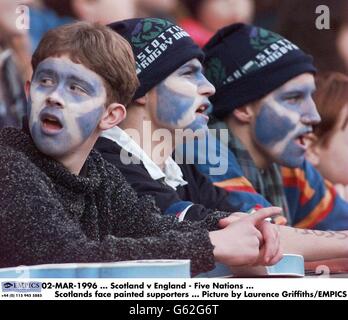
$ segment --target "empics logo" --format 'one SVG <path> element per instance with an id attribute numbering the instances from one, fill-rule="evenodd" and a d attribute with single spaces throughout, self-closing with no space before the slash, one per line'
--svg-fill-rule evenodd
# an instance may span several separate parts
<path id="1" fill-rule="evenodd" d="M 2 285 L 3 289 L 5 288 L 6 289 L 12 288 L 14 286 L 13 283 L 7 282 L 8 283 L 3 283 L 3 287 Z"/>
<path id="2" fill-rule="evenodd" d="M 40 282 L 32 282 L 34 281 L 26 282 L 22 282 L 15 281 L 11 282 L 2 282 L 1 284 L 2 288 L 2 292 L 12 292 L 10 291 L 17 292 L 41 292 L 42 287 L 42 283 Z"/>

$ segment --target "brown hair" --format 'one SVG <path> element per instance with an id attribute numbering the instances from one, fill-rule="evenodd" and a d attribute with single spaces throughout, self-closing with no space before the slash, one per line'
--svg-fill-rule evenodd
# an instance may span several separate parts
<path id="1" fill-rule="evenodd" d="M 348 103 L 348 77 L 340 73 L 334 72 L 326 74 L 317 77 L 317 90 L 314 96 L 315 103 L 322 119 L 321 123 L 320 123 L 314 127 L 314 132 L 318 139 L 317 143 L 319 143 L 325 146 L 327 145 L 339 119 L 342 110 Z M 348 119 L 345 119 L 344 126 L 340 129 L 344 129 L 348 123 Z"/>
<path id="2" fill-rule="evenodd" d="M 107 104 L 114 102 L 118 102 L 124 105 L 128 105 L 131 101 L 135 91 L 139 84 L 136 74 L 135 63 L 134 57 L 129 43 L 118 34 L 107 27 L 98 24 L 85 22 L 75 22 L 77 23 L 68 24 L 49 31 L 45 34 L 33 55 L 32 60 L 32 65 L 34 73 L 39 63 L 47 58 L 67 54 L 73 62 L 82 64 L 99 75 L 104 80 L 107 96 Z"/>

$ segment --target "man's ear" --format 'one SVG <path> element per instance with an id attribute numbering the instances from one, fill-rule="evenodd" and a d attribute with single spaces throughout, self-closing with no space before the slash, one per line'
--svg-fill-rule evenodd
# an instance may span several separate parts
<path id="1" fill-rule="evenodd" d="M 251 104 L 249 104 L 242 107 L 239 107 L 233 110 L 233 116 L 238 120 L 243 123 L 250 123 L 253 118 L 255 115 L 255 106 Z"/>
<path id="2" fill-rule="evenodd" d="M 25 83 L 24 90 L 25 88 L 25 93 L 27 100 L 29 100 L 30 92 L 30 87 L 31 83 L 30 81 L 26 81 Z"/>
<path id="3" fill-rule="evenodd" d="M 316 143 L 312 143 L 310 147 L 307 149 L 306 154 L 306 158 L 314 167 L 318 167 L 320 163 L 320 148 Z"/>
<path id="4" fill-rule="evenodd" d="M 102 117 L 99 123 L 99 127 L 101 130 L 105 130 L 110 129 L 114 127 L 120 123 L 125 119 L 127 112 L 125 106 L 121 104 L 117 103 L 113 103 L 109 105 L 108 105 L 105 111 L 104 112 Z"/>

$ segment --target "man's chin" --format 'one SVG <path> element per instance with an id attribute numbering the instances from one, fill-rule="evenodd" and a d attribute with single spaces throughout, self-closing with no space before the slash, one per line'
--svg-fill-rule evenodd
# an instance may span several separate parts
<path id="1" fill-rule="evenodd" d="M 301 156 L 288 157 L 284 159 L 282 158 L 276 158 L 275 161 L 278 164 L 285 167 L 292 168 L 298 168 L 303 166 L 305 159 L 305 155 Z"/>

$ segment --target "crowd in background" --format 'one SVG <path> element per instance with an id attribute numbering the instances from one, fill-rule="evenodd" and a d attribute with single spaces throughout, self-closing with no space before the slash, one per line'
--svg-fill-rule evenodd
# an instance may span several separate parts
<path id="1" fill-rule="evenodd" d="M 334 71 L 344 73 L 348 73 L 348 0 L 306 0 L 264 0 L 260 1 L 248 0 L 102 0 L 98 1 L 82 0 L 30 0 L 22 1 L 0 0 L 0 126 L 21 126 L 21 119 L 25 109 L 25 99 L 23 89 L 23 83 L 31 77 L 30 57 L 44 33 L 51 28 L 76 20 L 82 20 L 104 24 L 129 18 L 150 16 L 168 18 L 181 25 L 201 47 L 205 45 L 215 32 L 224 26 L 236 23 L 253 23 L 259 26 L 278 32 L 296 44 L 314 57 L 315 64 L 321 73 Z M 318 30 L 315 23 L 317 16 L 316 9 L 318 5 L 327 5 L 330 10 L 330 30 Z M 29 28 L 19 29 L 16 24 L 21 15 L 20 4 L 29 6 Z"/>

